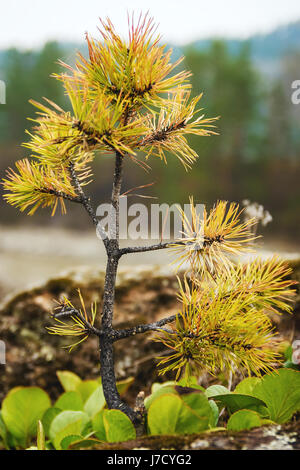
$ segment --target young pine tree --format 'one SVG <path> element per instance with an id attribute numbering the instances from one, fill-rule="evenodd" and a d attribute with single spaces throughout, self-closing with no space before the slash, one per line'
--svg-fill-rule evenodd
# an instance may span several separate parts
<path id="1" fill-rule="evenodd" d="M 59 204 L 65 213 L 67 201 L 81 204 L 100 233 L 106 250 L 107 260 L 102 313 L 94 306 L 88 311 L 81 296 L 82 309 L 76 309 L 68 299 L 60 302 L 53 316 L 57 324 L 49 328 L 51 333 L 76 337 L 71 349 L 92 335 L 99 336 L 102 385 L 108 407 L 122 410 L 137 424 L 141 417 L 121 400 L 117 390 L 114 370 L 113 349 L 114 341 L 153 330 L 157 332 L 156 339 L 162 341 L 171 352 L 160 360 L 161 373 L 174 369 L 179 377 L 182 370 L 188 375 L 205 369 L 213 374 L 223 368 L 246 370 L 248 374 L 259 374 L 272 368 L 278 357 L 275 346 L 274 334 L 268 312 L 290 312 L 291 282 L 286 279 L 289 269 L 276 258 L 265 261 L 257 259 L 247 264 L 234 263 L 233 257 L 249 250 L 254 238 L 251 229 L 256 223 L 255 219 L 240 221 L 241 212 L 237 204 L 220 201 L 202 218 L 197 214 L 192 197 L 190 203 L 192 218 L 191 222 L 182 214 L 185 230 L 184 237 L 171 243 L 160 243 L 150 246 L 121 248 L 119 244 L 119 201 L 123 172 L 123 159 L 131 159 L 132 163 L 142 164 L 141 154 L 166 161 L 166 154 L 178 158 L 187 170 L 198 157 L 185 140 L 187 135 L 209 136 L 215 134 L 213 123 L 216 118 L 208 119 L 196 108 L 201 96 L 191 99 L 190 73 L 183 71 L 177 73 L 173 70 L 181 61 L 170 63 L 171 51 L 166 52 L 155 32 L 153 21 L 145 15 L 135 25 L 133 18 L 129 23 L 129 37 L 127 42 L 118 35 L 110 21 L 102 22 L 102 41 L 86 37 L 89 54 L 88 60 L 79 54 L 75 68 L 62 63 L 67 71 L 54 77 L 61 82 L 70 101 L 72 112 L 66 112 L 54 103 L 46 99 L 44 104 L 31 101 L 38 110 L 34 132 L 25 146 L 33 152 L 32 157 L 16 162 L 16 169 L 9 169 L 4 184 L 6 201 L 31 215 L 40 207 L 50 207 L 53 215 Z M 171 316 L 157 322 L 120 330 L 113 327 L 115 285 L 119 260 L 122 256 L 161 249 L 173 250 L 179 265 L 188 266 L 184 279 L 179 284 L 179 297 L 183 307 Z M 111 200 L 113 211 L 110 234 L 106 234 L 99 224 L 90 197 L 86 196 L 85 188 L 92 178 L 91 164 L 100 153 L 109 153 L 115 160 Z"/>

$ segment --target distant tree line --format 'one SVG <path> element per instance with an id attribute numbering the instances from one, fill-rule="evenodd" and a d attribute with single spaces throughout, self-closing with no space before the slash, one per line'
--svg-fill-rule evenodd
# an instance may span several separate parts
<path id="1" fill-rule="evenodd" d="M 142 179 L 145 184 L 155 181 L 159 200 L 154 202 L 187 202 L 189 193 L 197 195 L 199 202 L 210 203 L 218 198 L 239 201 L 246 198 L 263 204 L 273 214 L 272 233 L 287 234 L 295 240 L 299 234 L 300 221 L 299 210 L 300 196 L 299 181 L 300 159 L 300 108 L 291 103 L 291 83 L 300 76 L 300 53 L 295 52 L 282 58 L 279 74 L 271 78 L 260 73 L 252 62 L 250 47 L 245 43 L 236 54 L 232 54 L 224 41 L 213 41 L 207 49 L 201 50 L 191 46 L 184 49 L 185 61 L 184 66 L 192 71 L 193 94 L 197 95 L 203 91 L 202 105 L 207 116 L 221 115 L 218 124 L 219 136 L 213 139 L 203 139 L 191 138 L 192 147 L 198 151 L 199 158 L 192 173 L 186 179 L 182 174 L 180 165 L 169 155 L 167 170 L 153 159 L 148 162 L 153 171 L 146 173 L 138 166 L 129 175 L 128 188 Z M 35 124 L 26 118 L 34 118 L 34 109 L 28 102 L 29 98 L 38 99 L 44 96 L 60 104 L 66 109 L 68 105 L 59 85 L 50 75 L 61 70 L 56 61 L 67 53 L 58 43 L 49 42 L 39 51 L 23 51 L 12 49 L 6 52 L 1 67 L 1 77 L 6 83 L 6 106 L 0 106 L 0 171 L 2 177 L 4 169 L 17 159 L 27 155 L 27 150 L 19 145 L 27 139 L 24 129 L 29 129 Z M 103 181 L 94 181 L 94 189 L 100 202 L 108 197 L 110 182 L 106 177 L 110 172 L 111 160 L 107 157 L 95 161 L 95 165 L 102 165 Z M 1 201 L 1 223 L 24 220 Z M 76 209 L 71 209 L 66 218 L 55 216 L 51 223 L 71 225 Z M 42 214 L 32 222 L 49 219 Z M 144 194 L 151 194 L 151 188 L 147 188 Z"/>

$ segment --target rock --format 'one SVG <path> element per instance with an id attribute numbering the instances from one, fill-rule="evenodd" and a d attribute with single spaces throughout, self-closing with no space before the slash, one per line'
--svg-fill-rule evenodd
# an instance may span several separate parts
<path id="1" fill-rule="evenodd" d="M 199 434 L 170 436 L 149 436 L 126 442 L 111 444 L 107 443 L 93 447 L 98 450 L 141 450 L 146 449 L 161 450 L 300 450 L 300 419 L 289 424 L 255 428 L 251 430 L 238 432 L 234 433 L 225 431 L 209 432 Z"/>
<path id="2" fill-rule="evenodd" d="M 67 296 L 74 304 L 78 305 L 77 289 L 80 288 L 87 305 L 97 300 L 101 313 L 101 300 L 103 292 L 104 272 L 96 269 L 82 268 L 64 273 L 60 276 L 30 290 L 22 292 L 6 300 L 0 308 L 0 338 L 6 342 L 6 365 L 0 365 L 1 382 L 0 401 L 12 387 L 22 385 L 35 385 L 46 389 L 54 400 L 62 392 L 56 376 L 56 370 L 71 370 L 84 379 L 99 378 L 99 355 L 97 338 L 91 337 L 71 353 L 61 348 L 69 344 L 70 340 L 57 336 L 49 335 L 45 327 L 51 324 L 49 313 L 55 306 L 55 300 Z M 132 267 L 120 270 L 117 283 L 114 326 L 121 328 L 154 321 L 172 314 L 178 309 L 176 276 L 164 268 L 154 266 Z M 136 380 L 125 398 L 133 405 L 137 393 L 142 390 L 149 394 L 151 382 L 173 379 L 173 375 L 159 377 L 155 359 L 166 351 L 162 344 L 151 341 L 153 332 L 120 341 L 115 344 L 115 353 L 116 375 L 119 379 L 134 376 Z M 300 338 L 299 293 L 294 315 L 277 316 L 276 325 L 283 337 L 290 340 L 292 334 L 294 339 Z M 300 261 L 291 261 L 294 279 L 300 280 Z M 200 383 L 206 387 L 214 380 L 204 373 Z"/>
<path id="3" fill-rule="evenodd" d="M 51 324 L 50 313 L 55 306 L 55 300 L 67 296 L 75 305 L 79 306 L 77 289 L 80 289 L 87 305 L 95 301 L 99 303 L 99 312 L 101 312 L 101 301 L 103 292 L 104 272 L 84 267 L 79 269 L 66 272 L 56 279 L 51 279 L 45 284 L 20 293 L 6 300 L 1 307 L 0 318 L 0 338 L 6 342 L 6 365 L 1 365 L 1 380 L 0 401 L 12 387 L 22 385 L 35 385 L 46 389 L 54 399 L 62 392 L 56 376 L 56 370 L 71 370 L 86 379 L 99 377 L 99 357 L 98 338 L 91 337 L 71 353 L 62 348 L 70 343 L 70 339 L 49 335 L 45 327 Z M 175 276 L 168 274 L 161 268 L 143 267 L 120 270 L 116 287 L 115 326 L 121 328 L 154 321 L 175 312 L 178 306 L 176 295 L 177 282 Z M 127 398 L 132 405 L 136 395 L 142 389 L 149 392 L 150 383 L 154 380 L 160 381 L 154 359 L 163 352 L 164 346 L 151 340 L 154 334 L 148 333 L 116 342 L 115 349 L 116 374 L 119 379 L 131 376 L 136 378 Z"/>

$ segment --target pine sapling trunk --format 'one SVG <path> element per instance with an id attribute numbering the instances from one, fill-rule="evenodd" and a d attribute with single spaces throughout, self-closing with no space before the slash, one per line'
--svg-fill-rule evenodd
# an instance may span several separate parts
<path id="1" fill-rule="evenodd" d="M 113 209 L 111 219 L 111 226 L 112 236 L 109 240 L 107 248 L 107 260 L 104 289 L 103 302 L 102 320 L 101 324 L 102 328 L 102 334 L 99 339 L 100 347 L 100 370 L 104 395 L 109 408 L 121 410 L 128 415 L 131 420 L 135 423 L 139 423 L 138 415 L 126 404 L 121 399 L 117 389 L 114 368 L 113 328 L 112 328 L 114 312 L 115 288 L 118 265 L 120 257 L 119 238 L 119 200 L 122 181 L 123 163 L 123 156 L 117 152 L 115 162 L 115 168 L 111 201 Z"/>

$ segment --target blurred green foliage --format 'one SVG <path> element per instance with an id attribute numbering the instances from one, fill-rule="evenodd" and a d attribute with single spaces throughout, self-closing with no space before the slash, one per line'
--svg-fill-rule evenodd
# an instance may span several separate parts
<path id="1" fill-rule="evenodd" d="M 283 368 L 260 377 L 248 377 L 241 381 L 233 392 L 224 386 L 213 385 L 205 389 L 198 385 L 198 377 L 192 377 L 188 383 L 183 379 L 178 382 L 152 383 L 151 394 L 145 398 L 145 426 L 144 435 L 174 435 L 191 434 L 208 431 L 234 431 L 249 430 L 255 427 L 288 423 L 300 408 L 300 372 Z M 39 387 L 14 387 L 6 396 L 1 404 L 0 417 L 0 449 L 56 450 L 81 449 L 101 444 L 134 440 L 136 436 L 135 428 L 127 416 L 119 410 L 108 410 L 105 400 L 99 400 L 99 395 L 103 396 L 101 380 L 83 380 L 73 372 L 58 370 L 57 375 L 65 391 L 53 405 L 48 394 Z M 130 378 L 118 383 L 118 389 L 121 395 L 129 388 L 134 379 Z M 227 413 L 222 417 L 224 407 Z"/>
<path id="2" fill-rule="evenodd" d="M 300 227 L 299 205 L 300 201 L 299 176 L 300 164 L 300 135 L 299 130 L 300 108 L 291 103 L 291 82 L 299 77 L 299 51 L 284 56 L 276 73 L 263 74 L 256 67 L 251 58 L 250 46 L 245 42 L 238 52 L 232 53 L 224 41 L 214 41 L 204 50 L 190 45 L 183 50 L 185 57 L 184 67 L 192 71 L 193 96 L 203 92 L 202 105 L 207 116 L 221 116 L 218 126 L 220 135 L 209 139 L 192 137 L 191 143 L 200 156 L 192 171 L 185 173 L 179 163 L 169 155 L 167 167 L 162 166 L 154 158 L 148 162 L 152 169 L 149 173 L 127 161 L 127 189 L 138 185 L 156 181 L 156 186 L 143 192 L 148 195 L 158 196 L 158 203 L 187 203 L 189 194 L 195 194 L 198 202 L 211 204 L 218 199 L 226 199 L 239 202 L 246 198 L 262 204 L 272 213 L 274 220 L 267 232 L 296 240 L 299 235 Z M 0 68 L 1 74 L 7 85 L 7 105 L 0 107 L 0 177 L 4 174 L 5 169 L 28 152 L 19 145 L 27 139 L 24 131 L 31 128 L 32 123 L 25 118 L 34 116 L 34 108 L 27 102 L 31 98 L 39 100 L 44 96 L 63 106 L 67 106 L 60 83 L 49 76 L 61 69 L 56 60 L 64 57 L 69 52 L 56 42 L 46 43 L 42 50 L 25 52 L 14 49 L 5 52 Z M 112 160 L 108 155 L 95 160 L 95 181 L 89 190 L 94 194 L 96 205 L 107 199 L 111 180 Z M 74 226 L 86 226 L 86 219 L 75 217 L 80 208 L 70 207 L 69 214 L 63 218 L 58 213 L 51 223 Z M 24 217 L 9 207 L 1 199 L 1 222 L 23 222 Z M 38 218 L 29 219 L 30 223 L 48 222 L 48 215 L 41 212 Z"/>

